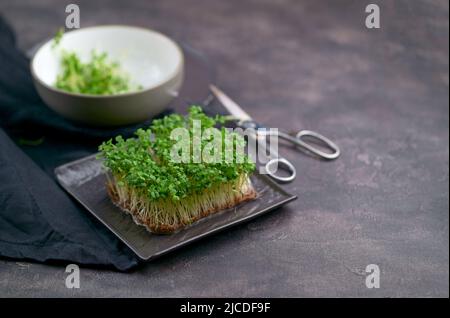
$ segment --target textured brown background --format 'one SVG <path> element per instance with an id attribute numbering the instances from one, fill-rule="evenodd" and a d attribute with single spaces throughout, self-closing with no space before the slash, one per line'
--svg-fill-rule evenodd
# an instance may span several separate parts
<path id="1" fill-rule="evenodd" d="M 37 264 L 0 261 L 0 296 L 334 296 L 396 297 L 401 296 L 449 296 L 449 147 L 449 63 L 449 6 L 448 1 L 348 1 L 243 0 L 235 1 L 198 0 L 130 1 L 75 1 L 80 5 L 82 27 L 99 24 L 129 24 L 155 28 L 189 44 L 209 56 L 217 67 L 220 86 L 243 105 L 259 121 L 288 130 L 302 128 L 317 130 L 337 141 L 344 152 L 339 160 L 328 163 L 313 159 L 288 148 L 280 151 L 297 166 L 300 177 L 286 188 L 300 197 L 296 202 L 271 214 L 222 234 L 207 239 L 128 274 L 82 268 L 80 290 L 66 290 L 64 268 Z M 26 49 L 52 34 L 65 20 L 65 1 L 45 0 L 41 1 L 0 1 L 0 10 L 16 29 L 20 46 Z M 364 27 L 365 6 L 372 2 L 381 6 L 381 30 L 369 30 Z M 372 262 L 381 267 L 381 288 L 369 290 L 365 286 L 365 267 Z"/>

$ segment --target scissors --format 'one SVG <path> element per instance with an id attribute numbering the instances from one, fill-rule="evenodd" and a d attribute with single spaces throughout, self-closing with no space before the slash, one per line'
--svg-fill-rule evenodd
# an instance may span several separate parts
<path id="1" fill-rule="evenodd" d="M 263 153 L 268 153 L 268 161 L 265 165 L 265 170 L 268 175 L 279 182 L 292 182 L 296 177 L 296 169 L 291 162 L 275 153 L 269 146 L 268 152 L 264 143 L 260 142 L 260 133 L 264 136 L 271 135 L 275 135 L 282 139 L 287 141 L 297 147 L 302 148 L 319 157 L 326 160 L 334 160 L 340 156 L 340 148 L 332 141 L 319 133 L 309 130 L 301 130 L 294 136 L 284 132 L 276 130 L 276 131 L 264 129 L 265 127 L 252 119 L 242 108 L 215 85 L 210 85 L 210 89 L 212 93 L 228 111 L 237 122 L 237 126 L 244 129 L 249 128 L 253 128 L 256 133 L 253 137 L 257 139 L 258 143 L 258 147 L 263 147 Z M 312 139 L 327 146 L 333 152 L 326 152 L 301 139 L 305 137 Z M 274 168 L 279 166 L 290 174 L 287 176 L 280 176 L 275 173 Z"/>

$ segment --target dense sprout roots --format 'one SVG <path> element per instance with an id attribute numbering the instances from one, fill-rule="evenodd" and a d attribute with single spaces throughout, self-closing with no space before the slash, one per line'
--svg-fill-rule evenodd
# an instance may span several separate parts
<path id="1" fill-rule="evenodd" d="M 231 208 L 242 202 L 254 199 L 257 194 L 252 185 L 250 179 L 247 175 L 242 175 L 233 182 L 222 183 L 203 190 L 200 194 L 193 194 L 187 197 L 177 201 L 167 199 L 151 200 L 145 196 L 141 195 L 134 189 L 126 185 L 120 177 L 116 175 L 108 176 L 108 181 L 107 186 L 109 195 L 114 203 L 123 210 L 131 214 L 135 222 L 145 226 L 150 232 L 160 234 L 170 234 L 204 217 L 225 209 Z"/>

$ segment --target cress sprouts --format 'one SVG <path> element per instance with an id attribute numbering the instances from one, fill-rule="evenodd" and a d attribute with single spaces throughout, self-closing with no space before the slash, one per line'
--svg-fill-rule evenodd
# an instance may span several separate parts
<path id="1" fill-rule="evenodd" d="M 100 155 L 110 172 L 108 184 L 109 192 L 114 202 L 131 213 L 155 232 L 169 232 L 175 228 L 188 224 L 203 216 L 254 197 L 255 193 L 250 183 L 249 176 L 255 169 L 254 163 L 245 155 L 240 155 L 235 151 L 233 162 L 225 161 L 223 155 L 220 161 L 210 163 L 202 162 L 175 162 L 171 155 L 171 149 L 177 141 L 171 139 L 171 132 L 177 128 L 185 128 L 189 131 L 191 148 L 194 140 L 193 121 L 200 121 L 202 133 L 207 129 L 214 129 L 221 133 L 223 144 L 227 134 L 233 134 L 233 139 L 234 146 L 245 144 L 245 140 L 241 135 L 227 131 L 225 128 L 219 129 L 213 127 L 225 121 L 224 116 L 209 117 L 197 106 L 193 106 L 189 109 L 189 113 L 186 117 L 176 114 L 172 114 L 160 119 L 154 120 L 149 129 L 140 129 L 135 133 L 136 137 L 127 139 L 120 136 L 105 142 L 99 147 Z M 201 138 L 200 145 L 202 151 L 210 140 Z M 191 156 L 195 155 L 192 150 Z"/>
<path id="2" fill-rule="evenodd" d="M 110 95 L 123 93 L 142 89 L 141 86 L 132 84 L 128 74 L 121 69 L 119 62 L 109 60 L 107 52 L 100 52 L 92 51 L 89 61 L 83 62 L 76 52 L 61 50 L 61 61 L 60 59 L 61 70 L 57 76 L 55 84 L 56 88 L 73 93 L 99 95 Z M 64 29 L 60 28 L 53 39 L 52 48 L 56 49 L 59 45 L 63 36 Z"/>

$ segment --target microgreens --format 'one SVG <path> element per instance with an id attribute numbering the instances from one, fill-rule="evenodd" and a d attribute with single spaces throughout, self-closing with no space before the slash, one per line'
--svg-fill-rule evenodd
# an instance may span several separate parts
<path id="1" fill-rule="evenodd" d="M 60 42 L 64 34 L 64 28 L 59 28 L 55 35 L 53 39 L 52 48 L 54 48 L 59 45 Z"/>
<path id="2" fill-rule="evenodd" d="M 178 114 L 173 114 L 160 119 L 155 119 L 149 129 L 140 129 L 135 133 L 136 138 L 125 139 L 120 136 L 103 143 L 99 148 L 104 164 L 121 183 L 136 190 L 140 194 L 152 200 L 167 199 L 178 201 L 190 195 L 195 194 L 222 183 L 234 182 L 239 179 L 252 173 L 255 167 L 248 157 L 238 158 L 232 162 L 225 161 L 223 157 L 219 162 L 209 163 L 202 162 L 178 163 L 173 161 L 171 157 L 171 150 L 176 141 L 171 139 L 171 131 L 176 128 L 187 128 L 193 137 L 192 121 L 200 120 L 202 132 L 210 127 L 220 132 L 224 142 L 227 131 L 223 128 L 219 130 L 213 126 L 224 123 L 226 119 L 222 116 L 210 117 L 204 114 L 199 106 L 191 106 L 188 116 L 184 117 Z M 245 144 L 244 138 L 240 135 L 233 133 L 235 138 L 233 139 L 235 144 Z M 208 140 L 201 140 L 202 150 L 206 145 Z"/>
<path id="3" fill-rule="evenodd" d="M 55 86 L 59 89 L 74 93 L 98 95 L 109 95 L 123 93 L 136 90 L 142 90 L 141 86 L 132 84 L 128 75 L 120 67 L 118 62 L 109 60 L 108 56 L 106 52 L 99 53 L 95 51 L 91 52 L 90 60 L 86 62 L 82 62 L 78 54 L 71 51 L 61 50 L 61 70 L 56 79 Z M 52 45 L 53 50 L 59 45 L 65 29 L 61 28 L 55 35 Z"/>
<path id="4" fill-rule="evenodd" d="M 256 197 L 256 193 L 252 186 L 249 176 L 256 168 L 247 156 L 239 158 L 236 150 L 234 159 L 240 159 L 232 162 L 223 159 L 213 163 L 175 162 L 171 156 L 171 149 L 177 141 L 171 138 L 171 132 L 177 128 L 185 128 L 189 131 L 191 147 L 195 138 L 194 127 L 195 120 L 201 122 L 201 130 L 214 129 L 221 134 L 224 143 L 227 130 L 214 128 L 218 124 L 223 123 L 227 119 L 221 116 L 211 117 L 206 116 L 199 106 L 192 106 L 187 117 L 174 114 L 155 120 L 149 129 L 138 129 L 135 138 L 125 139 L 120 136 L 105 142 L 99 148 L 101 157 L 108 170 L 108 193 L 115 204 L 132 214 L 136 222 L 144 225 L 153 233 L 172 233 L 182 227 L 210 214 Z M 233 146 L 246 143 L 241 135 L 235 134 Z M 200 147 L 205 150 L 208 140 L 200 140 Z"/>

